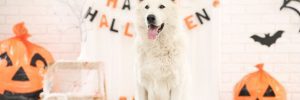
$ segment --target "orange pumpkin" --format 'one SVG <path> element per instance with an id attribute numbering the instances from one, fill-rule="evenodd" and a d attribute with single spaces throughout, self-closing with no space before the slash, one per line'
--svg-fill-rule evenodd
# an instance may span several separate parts
<path id="1" fill-rule="evenodd" d="M 234 92 L 234 100 L 286 100 L 286 93 L 284 87 L 276 80 L 266 72 L 263 69 L 263 64 L 259 64 L 255 66 L 259 69 L 259 71 L 251 73 L 246 76 L 239 82 L 237 84 L 235 87 Z"/>
<path id="2" fill-rule="evenodd" d="M 13 30 L 16 36 L 6 40 L 0 42 L 0 96 L 19 96 L 31 98 L 38 98 L 40 93 L 42 92 L 42 85 L 43 75 L 48 65 L 54 62 L 52 55 L 48 51 L 43 48 L 28 41 L 27 38 L 31 35 L 29 35 L 27 30 L 24 25 L 24 23 L 20 23 L 15 26 Z"/>

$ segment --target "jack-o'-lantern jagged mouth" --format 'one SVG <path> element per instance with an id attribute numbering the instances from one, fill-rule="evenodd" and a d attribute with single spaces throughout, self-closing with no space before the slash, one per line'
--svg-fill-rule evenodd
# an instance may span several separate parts
<path id="1" fill-rule="evenodd" d="M 44 92 L 43 91 L 43 89 L 40 89 L 42 90 L 38 90 L 30 93 L 15 93 L 8 90 L 5 90 L 3 96 L 1 93 L 0 95 L 0 99 L 3 100 L 38 100 L 39 98 L 40 93 Z"/>
<path id="2" fill-rule="evenodd" d="M 164 27 L 164 23 L 162 23 L 162 24 L 158 26 L 153 24 L 149 24 L 148 27 L 148 38 L 152 40 L 156 39 L 160 32 L 162 31 Z"/>

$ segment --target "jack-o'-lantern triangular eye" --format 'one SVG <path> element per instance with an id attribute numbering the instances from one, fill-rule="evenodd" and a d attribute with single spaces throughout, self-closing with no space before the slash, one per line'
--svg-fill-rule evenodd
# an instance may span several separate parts
<path id="1" fill-rule="evenodd" d="M 37 53 L 32 57 L 30 65 L 36 67 L 37 67 L 36 62 L 39 60 L 43 62 L 44 66 L 44 69 L 47 65 L 47 64 L 46 60 L 39 54 Z"/>
<path id="2" fill-rule="evenodd" d="M 276 96 L 271 86 L 269 85 L 265 93 L 264 92 L 264 97 L 275 97 Z"/>
<path id="3" fill-rule="evenodd" d="M 244 85 L 239 94 L 239 96 L 250 96 L 250 94 L 246 86 L 247 85 Z"/>
<path id="4" fill-rule="evenodd" d="M 7 53 L 8 52 L 4 52 L 4 53 L 0 55 L 0 60 L 5 59 L 7 62 L 7 67 L 14 65 L 13 64 L 10 58 Z"/>

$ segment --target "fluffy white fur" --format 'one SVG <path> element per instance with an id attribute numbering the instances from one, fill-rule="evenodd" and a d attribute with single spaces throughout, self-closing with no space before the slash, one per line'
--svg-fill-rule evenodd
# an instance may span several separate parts
<path id="1" fill-rule="evenodd" d="M 170 0 L 145 0 L 143 1 L 139 1 L 136 11 L 136 27 L 137 31 L 136 38 L 137 62 L 136 66 L 137 84 L 137 94 L 136 96 L 137 100 L 185 100 L 186 86 L 186 77 L 185 54 L 184 55 L 185 48 L 185 37 L 183 33 L 179 29 L 177 10 L 177 5 L 174 1 Z M 163 23 L 165 24 L 163 29 L 155 40 L 148 39 L 148 30 L 147 17 L 149 14 L 153 14 L 157 17 L 157 22 L 159 25 Z M 165 6 L 165 9 L 159 9 L 160 4 Z M 145 9 L 145 5 L 149 5 L 149 9 Z"/>

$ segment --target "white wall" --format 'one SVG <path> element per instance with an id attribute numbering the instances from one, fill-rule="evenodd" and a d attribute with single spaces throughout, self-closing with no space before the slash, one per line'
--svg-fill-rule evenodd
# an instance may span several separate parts
<path id="1" fill-rule="evenodd" d="M 30 39 L 34 42 L 44 47 L 50 51 L 56 59 L 75 59 L 79 55 L 80 51 L 81 34 L 78 28 L 78 22 L 76 17 L 73 13 L 69 6 L 64 2 L 66 0 L 0 0 L 0 40 L 2 40 L 14 36 L 12 29 L 14 25 L 22 21 L 24 21 L 27 27 L 30 34 L 32 35 Z"/>
<path id="2" fill-rule="evenodd" d="M 195 88 L 193 96 L 196 100 L 203 97 L 203 100 L 214 100 L 206 98 L 213 97 L 219 97 L 220 100 L 231 100 L 233 87 L 244 75 L 256 70 L 253 66 L 258 63 L 264 62 L 267 71 L 285 86 L 288 96 L 288 100 L 300 100 L 300 66 L 300 45 L 299 36 L 300 18 L 291 10 L 285 9 L 281 11 L 278 10 L 284 0 L 222 0 L 219 8 L 210 8 L 210 1 L 204 0 L 181 0 L 183 6 L 182 10 L 185 10 L 183 17 L 187 16 L 197 11 L 201 11 L 202 8 L 206 8 L 209 13 L 218 13 L 211 16 L 211 21 L 197 27 L 187 32 L 191 41 L 190 48 L 192 69 L 192 76 L 198 78 L 193 84 Z M 100 11 L 100 7 L 105 6 L 107 0 L 96 0 L 99 2 L 81 3 L 85 0 L 0 0 L 0 39 L 3 40 L 12 36 L 12 29 L 13 25 L 21 20 L 27 23 L 28 29 L 32 36 L 31 40 L 35 43 L 39 44 L 50 50 L 57 60 L 66 59 L 75 59 L 79 56 L 81 38 L 86 39 L 81 36 L 77 16 L 81 6 L 93 5 L 100 13 L 94 22 L 83 26 L 86 30 L 81 31 L 89 33 L 88 50 L 87 54 L 92 60 L 99 59 L 107 63 L 107 72 L 109 87 L 109 96 L 115 100 L 121 95 L 132 96 L 134 90 L 132 65 L 133 53 L 134 53 L 132 39 L 121 34 L 107 32 L 108 29 L 101 29 L 97 27 L 102 13 L 104 9 Z M 254 42 L 249 37 L 254 34 L 262 35 L 265 33 L 273 33 L 280 29 L 285 31 L 283 37 L 279 39 L 275 45 L 270 48 L 264 47 Z M 218 58 L 216 51 L 220 46 L 221 59 L 220 63 L 209 63 L 208 61 L 215 62 L 219 62 L 214 58 Z M 215 95 L 215 90 L 210 96 L 206 90 L 213 90 L 218 87 L 220 96 Z M 116 12 L 123 12 L 119 9 L 123 5 L 123 0 L 118 0 L 119 2 Z M 120 17 L 115 27 L 124 27 Z M 121 14 L 122 16 L 130 18 L 132 14 L 125 13 L 116 13 L 116 15 Z M 197 19 L 193 16 L 192 20 L 197 24 L 199 24 Z M 64 2 L 60 1 L 68 1 L 73 9 Z M 108 16 L 109 24 L 113 16 Z M 211 65 L 220 65 L 221 69 Z M 220 42 L 212 39 L 220 38 Z M 220 77 L 216 79 L 219 70 Z M 213 56 L 213 60 L 206 59 Z M 219 84 L 213 86 L 211 83 Z M 212 51 L 212 55 L 207 53 Z M 97 1 L 95 0 L 86 0 L 88 1 Z M 218 83 L 212 81 L 219 81 Z"/>
<path id="3" fill-rule="evenodd" d="M 221 43 L 220 42 L 222 56 L 221 59 L 221 66 L 220 95 L 220 100 L 231 100 L 233 96 L 233 89 L 235 84 L 244 76 L 249 73 L 257 70 L 254 66 L 259 63 L 265 63 L 265 70 L 269 72 L 274 77 L 279 81 L 280 81 L 287 91 L 288 100 L 300 100 L 300 66 L 299 68 L 300 60 L 300 36 L 299 32 L 300 24 L 300 19 L 296 12 L 289 9 L 279 10 L 284 0 L 238 0 L 240 1 L 232 0 L 223 0 L 220 7 L 221 11 L 220 15 L 221 15 Z M 263 34 L 268 33 L 274 34 L 278 30 L 283 30 L 285 31 L 282 38 L 278 39 L 277 43 L 270 48 L 261 45 L 249 38 L 251 35 L 256 34 L 263 36 Z"/>

